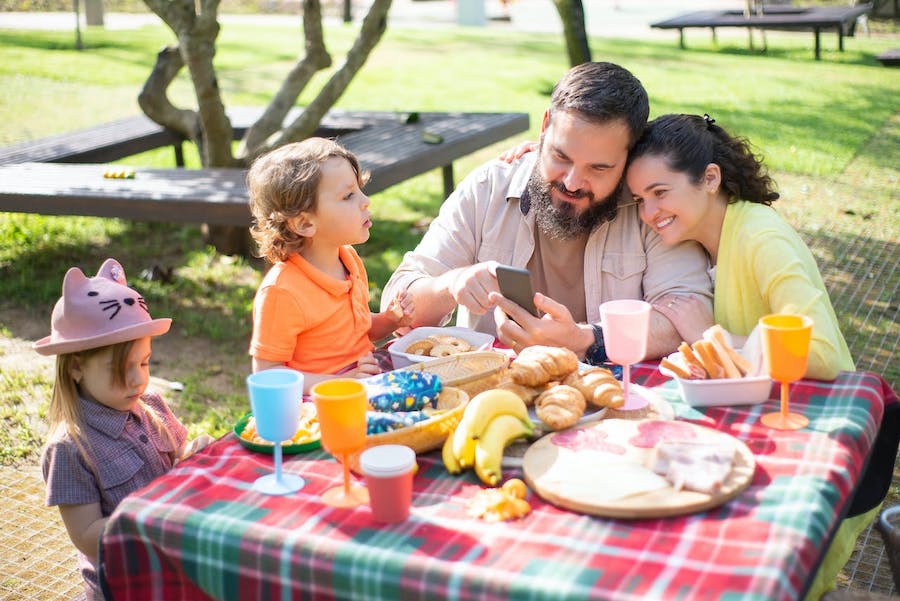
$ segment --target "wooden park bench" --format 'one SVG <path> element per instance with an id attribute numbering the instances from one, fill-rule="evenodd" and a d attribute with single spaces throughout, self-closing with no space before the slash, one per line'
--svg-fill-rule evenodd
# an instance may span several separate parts
<path id="1" fill-rule="evenodd" d="M 716 28 L 725 27 L 753 28 L 767 30 L 812 31 L 815 39 L 815 59 L 820 61 L 820 33 L 824 30 L 834 30 L 838 37 L 838 50 L 843 51 L 843 36 L 854 36 L 857 19 L 871 11 L 873 5 L 869 3 L 850 6 L 766 6 L 761 13 L 738 10 L 706 10 L 687 13 L 651 24 L 651 27 L 661 29 L 679 29 L 679 47 L 685 48 L 684 30 L 688 28 L 711 28 L 714 41 Z"/>
<path id="2" fill-rule="evenodd" d="M 103 176 L 108 165 L 62 162 L 80 154 L 58 152 L 55 163 L 12 160 L 0 165 L 0 211 L 114 217 L 138 220 L 197 223 L 232 226 L 249 226 L 250 219 L 244 169 L 134 168 L 134 177 L 129 179 L 108 179 Z M 372 194 L 435 168 L 442 168 L 445 188 L 453 186 L 452 164 L 454 160 L 529 129 L 529 119 L 526 113 L 419 113 L 414 120 L 404 113 L 347 111 L 332 111 L 322 122 L 321 135 L 336 134 L 338 141 L 354 153 L 371 176 L 365 191 Z M 150 142 L 133 143 L 120 139 L 103 150 L 92 148 L 93 156 L 113 156 L 105 153 L 122 153 Z M 172 138 L 156 135 L 157 147 L 172 144 Z M 27 156 L 20 152 L 15 159 Z M 42 147 L 37 141 L 32 148 Z"/>

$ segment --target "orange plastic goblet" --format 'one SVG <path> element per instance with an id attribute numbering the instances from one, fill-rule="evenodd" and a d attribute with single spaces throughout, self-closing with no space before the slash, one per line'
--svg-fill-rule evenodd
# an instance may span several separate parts
<path id="1" fill-rule="evenodd" d="M 366 389 L 358 379 L 334 379 L 318 383 L 311 388 L 311 395 L 316 406 L 320 428 L 322 445 L 332 456 L 340 456 L 343 467 L 344 486 L 330 489 L 323 494 L 323 499 L 326 504 L 337 507 L 351 507 L 369 502 L 368 491 L 364 486 L 357 484 L 351 485 L 349 460 L 352 455 L 364 449 L 367 429 L 366 415 L 368 404 Z"/>
<path id="2" fill-rule="evenodd" d="M 789 384 L 802 378 L 806 371 L 813 321 L 808 316 L 789 314 L 773 314 L 762 317 L 759 321 L 765 369 L 773 380 L 781 383 L 781 400 L 780 411 L 763 415 L 761 421 L 765 426 L 782 430 L 794 430 L 806 427 L 809 423 L 808 419 L 801 414 L 789 412 Z"/>

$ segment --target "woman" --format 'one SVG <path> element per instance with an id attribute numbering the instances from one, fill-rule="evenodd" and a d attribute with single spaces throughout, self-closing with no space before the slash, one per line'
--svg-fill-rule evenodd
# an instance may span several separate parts
<path id="1" fill-rule="evenodd" d="M 763 315 L 771 313 L 803 313 L 814 321 L 806 378 L 833 380 L 839 371 L 855 369 L 814 257 L 795 230 L 769 206 L 779 197 L 768 174 L 745 140 L 731 136 L 707 116 L 670 114 L 651 121 L 629 156 L 626 179 L 634 200 L 640 204 L 640 216 L 668 245 L 691 239 L 703 245 L 710 259 L 710 274 L 714 283 L 714 313 L 687 298 L 667 297 L 654 307 L 674 324 L 684 339 L 690 342 L 700 339 L 704 330 L 716 322 L 731 333 L 736 346 L 741 346 Z"/>

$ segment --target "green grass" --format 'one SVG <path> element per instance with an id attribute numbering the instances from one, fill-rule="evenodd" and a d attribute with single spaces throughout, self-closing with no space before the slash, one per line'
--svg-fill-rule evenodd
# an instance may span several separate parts
<path id="1" fill-rule="evenodd" d="M 835 52 L 832 36 L 825 35 L 822 61 L 813 61 L 810 35 L 770 34 L 767 54 L 747 51 L 745 38 L 720 36 L 719 48 L 703 37 L 689 37 L 689 51 L 676 51 L 674 42 L 592 39 L 594 58 L 624 64 L 642 80 L 650 93 L 653 116 L 668 112 L 708 112 L 724 127 L 748 137 L 764 154 L 783 192 L 777 207 L 808 240 L 821 264 L 835 264 L 852 251 L 865 260 L 881 247 L 890 262 L 897 253 L 898 185 L 900 157 L 900 76 L 876 62 L 877 53 L 899 44 L 895 26 L 887 34 L 846 39 L 844 53 Z M 0 309 L 16 309 L 46 321 L 71 257 L 85 270 L 94 270 L 107 255 L 119 258 L 156 313 L 173 317 L 174 346 L 205 340 L 217 350 L 216 356 L 183 366 L 177 357 L 161 357 L 153 375 L 184 383 L 184 391 L 172 395 L 180 417 L 196 432 L 223 433 L 246 408 L 242 379 L 250 365 L 247 356 L 252 298 L 261 273 L 259 262 L 220 256 L 202 243 L 199 227 L 125 222 L 109 219 L 0 214 Z M 337 106 L 371 110 L 521 111 L 530 114 L 531 128 L 526 137 L 536 137 L 552 86 L 568 67 L 559 36 L 492 29 L 390 29 Z M 72 32 L 0 31 L 0 114 L 9 116 L 0 126 L 0 144 L 7 144 L 139 113 L 135 98 L 160 46 L 173 40 L 162 26 L 124 32 L 89 29 L 85 35 L 86 51 L 75 51 Z M 299 27 L 223 27 L 217 54 L 219 80 L 227 106 L 264 104 L 303 45 Z M 443 200 L 439 172 L 411 179 L 372 197 L 376 224 L 369 242 L 359 248 L 369 271 L 374 308 L 384 284 L 406 250 L 412 249 Z M 854 353 L 896 385 L 899 371 L 893 362 L 880 362 L 872 341 L 896 339 L 896 272 L 879 275 L 883 294 L 869 305 L 854 300 L 848 291 L 867 283 L 864 266 L 830 272 L 828 285 L 850 300 L 839 307 L 842 326 Z M 50 383 L 4 372 L 0 385 L 3 430 L 16 433 L 0 440 L 0 463 L 29 457 L 40 440 L 40 420 L 33 416 L 44 409 Z M 337 64 L 351 43 L 355 28 L 326 27 L 326 38 Z M 455 162 L 457 179 L 516 140 L 510 140 Z M 131 157 L 125 163 L 136 166 L 173 165 L 170 148 Z M 176 269 L 173 283 L 140 280 L 139 273 L 154 264 Z M 173 87 L 172 98 L 191 106 L 192 92 L 183 76 Z M 6 339 L 23 336 L 15 323 L 1 323 Z M 31 412 L 23 408 L 22 395 L 37 399 Z"/>

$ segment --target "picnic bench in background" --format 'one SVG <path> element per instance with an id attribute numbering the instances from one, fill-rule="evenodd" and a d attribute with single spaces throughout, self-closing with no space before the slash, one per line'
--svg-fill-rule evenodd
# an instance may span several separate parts
<path id="1" fill-rule="evenodd" d="M 0 211 L 114 217 L 138 220 L 194 223 L 249 227 L 250 219 L 244 169 L 135 168 L 133 179 L 104 179 L 108 166 L 83 162 L 89 159 L 108 161 L 153 148 L 180 143 L 176 136 L 155 130 L 138 118 L 125 121 L 133 126 L 128 135 L 118 136 L 110 123 L 88 131 L 100 134 L 93 145 L 77 132 L 13 146 L 0 151 Z M 372 194 L 437 167 L 442 169 L 446 194 L 453 189 L 452 161 L 526 130 L 530 123 L 526 113 L 418 113 L 414 119 L 407 113 L 332 110 L 323 120 L 316 134 L 335 138 L 358 157 L 363 167 L 371 173 L 365 192 Z M 240 109 L 228 113 L 234 123 L 248 125 L 254 109 Z"/>
<path id="2" fill-rule="evenodd" d="M 872 11 L 873 4 L 869 3 L 850 6 L 813 6 L 803 7 L 786 5 L 766 6 L 759 12 L 736 10 L 708 10 L 691 12 L 653 23 L 650 27 L 660 29 L 679 29 L 679 47 L 685 48 L 684 30 L 688 28 L 711 28 L 715 42 L 716 28 L 720 27 L 755 28 L 765 30 L 812 31 L 815 39 L 815 59 L 820 61 L 821 51 L 820 33 L 824 30 L 834 30 L 838 38 L 838 51 L 844 51 L 843 40 L 845 36 L 853 36 L 858 18 Z"/>

